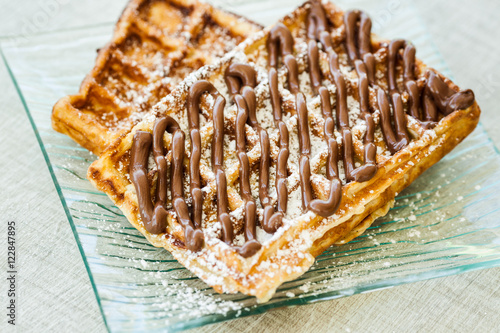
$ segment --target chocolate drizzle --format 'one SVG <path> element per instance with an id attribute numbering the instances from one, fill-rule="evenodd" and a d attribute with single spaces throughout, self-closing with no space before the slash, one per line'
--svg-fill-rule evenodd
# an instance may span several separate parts
<path id="1" fill-rule="evenodd" d="M 193 183 L 195 188 L 199 188 L 199 156 L 201 156 L 201 141 L 199 131 L 199 104 L 201 96 L 205 93 L 210 93 L 215 100 L 213 112 L 213 121 L 214 131 L 212 145 L 212 168 L 215 175 L 216 184 L 217 212 L 218 220 L 221 224 L 222 230 L 222 240 L 231 246 L 233 239 L 233 228 L 228 211 L 227 181 L 225 173 L 223 169 L 224 153 L 223 147 L 224 141 L 224 115 L 225 99 L 209 81 L 201 80 L 193 84 L 189 91 L 187 107 L 191 137 L 191 158 L 190 162 L 191 174 L 191 191 L 193 191 Z M 195 153 L 197 156 L 193 164 L 193 156 Z"/>
<path id="2" fill-rule="evenodd" d="M 338 56 L 331 46 L 331 41 L 328 41 L 328 35 L 321 33 L 323 47 L 329 56 L 330 72 L 336 87 L 337 93 L 336 113 L 337 117 L 337 127 L 342 136 L 344 158 L 343 158 L 346 177 L 346 181 L 355 181 L 362 182 L 370 180 L 375 174 L 377 170 L 376 161 L 376 148 L 374 142 L 374 135 L 375 125 L 369 107 L 369 76 L 373 76 L 374 70 L 374 59 L 371 53 L 370 37 L 371 21 L 365 14 L 358 11 L 351 11 L 345 14 L 345 23 L 347 27 L 346 47 L 351 60 L 355 65 L 359 80 L 358 81 L 360 108 L 360 117 L 365 120 L 366 126 L 366 130 L 364 142 L 364 165 L 357 168 L 354 167 L 354 150 L 351 129 L 350 130 L 347 102 L 347 94 L 345 80 L 340 70 L 338 60 Z M 369 65 L 360 60 L 361 58 L 365 59 Z M 357 22 L 361 23 L 359 29 L 357 29 Z M 324 135 L 328 142 L 328 135 Z M 310 68 L 311 71 L 316 69 Z M 370 72 L 367 68 L 371 68 Z M 325 103 L 322 103 L 323 108 Z"/>
<path id="3" fill-rule="evenodd" d="M 320 40 L 320 34 L 324 31 L 328 31 L 328 23 L 324 9 L 319 1 L 312 1 L 310 5 L 310 9 L 308 15 L 307 22 L 307 38 L 310 40 Z"/>
<path id="4" fill-rule="evenodd" d="M 427 84 L 428 92 L 433 99 L 437 108 L 445 115 L 447 115 L 457 110 L 465 109 L 471 106 L 474 102 L 474 93 L 469 89 L 457 92 L 452 89 L 436 74 L 432 71 L 429 71 L 428 75 Z"/>
<path id="5" fill-rule="evenodd" d="M 365 152 L 365 164 L 356 169 L 354 166 L 354 149 L 351 129 L 349 122 L 349 116 L 347 102 L 347 90 L 345 80 L 340 70 L 338 59 L 338 55 L 331 49 L 329 49 L 329 60 L 330 68 L 336 88 L 337 100 L 336 106 L 337 124 L 337 128 L 342 137 L 343 151 L 343 160 L 345 173 L 347 181 L 366 181 L 372 178 L 375 174 L 377 169 L 375 161 L 376 150 L 373 141 L 374 127 L 373 120 L 367 106 L 367 95 L 360 99 L 360 103 L 361 116 L 365 118 L 366 122 L 366 130 L 364 150 Z M 363 83 L 366 79 L 366 71 L 359 60 L 358 69 L 360 72 L 360 94 L 366 94 L 363 88 Z"/>
<path id="6" fill-rule="evenodd" d="M 305 96 L 300 91 L 300 85 L 298 75 L 298 67 L 295 57 L 291 54 L 286 54 L 282 51 L 282 56 L 284 64 L 287 69 L 287 74 L 288 88 L 291 93 L 295 95 L 298 126 L 299 146 L 300 156 L 299 161 L 300 184 L 302 191 L 302 205 L 304 210 L 311 209 L 310 205 L 313 196 L 310 178 L 310 163 L 309 161 L 311 148 L 310 143 L 307 106 L 305 100 Z M 284 39 L 288 40 L 291 35 L 290 31 L 284 26 L 280 26 L 279 29 Z M 322 27 L 322 23 L 315 17 L 315 22 L 308 26 Z M 268 63 L 272 67 L 277 66 L 278 59 L 274 59 Z M 273 47 L 273 43 L 268 44 L 270 54 Z M 316 75 L 317 79 L 320 76 Z M 273 31 L 271 31 L 271 37 Z"/>
<path id="7" fill-rule="evenodd" d="M 365 13 L 358 10 L 352 10 L 345 13 L 344 20 L 346 28 L 346 47 L 349 58 L 352 64 L 354 64 L 356 60 L 360 59 L 365 63 L 367 76 L 370 83 L 374 83 L 375 65 L 375 60 L 373 55 L 371 52 L 371 29 L 372 23 L 370 18 Z"/>
<path id="8" fill-rule="evenodd" d="M 275 127 L 277 127 L 279 132 L 279 149 L 278 158 L 276 166 L 276 181 L 277 201 L 276 212 L 271 218 L 268 225 L 264 224 L 263 227 L 265 231 L 269 233 L 276 231 L 278 227 L 282 224 L 282 219 L 287 210 L 288 196 L 288 190 L 286 181 L 288 174 L 287 165 L 289 154 L 289 134 L 288 129 L 282 117 L 282 110 L 281 99 L 279 94 L 277 70 L 276 71 L 277 63 L 276 61 L 272 66 L 270 60 L 269 64 L 270 68 L 268 75 L 271 103 L 273 112 Z M 280 54 L 283 58 L 284 53 Z M 285 30 L 289 33 L 288 29 Z"/>
<path id="9" fill-rule="evenodd" d="M 308 114 L 305 96 L 300 92 L 300 88 L 297 63 L 294 56 L 290 54 L 282 54 L 284 64 L 287 69 L 288 87 L 291 93 L 295 95 L 298 126 L 299 144 L 300 155 L 299 161 L 300 184 L 302 191 L 302 204 L 304 210 L 308 209 L 321 216 L 327 217 L 332 215 L 337 209 L 340 203 L 341 195 L 341 183 L 338 177 L 337 162 L 337 144 L 332 131 L 330 131 L 330 137 L 326 136 L 329 148 L 329 154 L 327 170 L 327 176 L 331 183 L 330 194 L 327 200 L 313 199 L 313 192 L 311 184 L 310 157 L 311 148 L 308 121 Z M 308 57 L 310 69 L 311 83 L 313 91 L 318 92 L 322 90 L 322 106 L 325 114 L 332 120 L 331 113 L 325 110 L 331 109 L 328 92 L 322 89 L 321 84 L 321 74 L 319 66 L 318 51 L 316 41 L 321 34 L 328 26 L 325 15 L 321 6 L 313 3 L 308 21 L 308 35 L 311 39 L 308 45 Z M 289 31 L 286 35 L 282 26 L 280 30 L 284 36 L 291 35 Z M 273 88 L 271 83 L 271 94 L 273 97 L 273 90 L 277 92 L 277 87 Z M 273 102 L 273 110 L 279 107 L 275 107 Z M 277 60 L 273 63 L 277 65 Z M 271 62 L 269 66 L 274 66 Z M 270 77 L 270 81 L 274 84 Z"/>
<path id="10" fill-rule="evenodd" d="M 367 66 L 360 60 L 356 60 L 355 63 L 356 69 L 358 76 L 358 84 L 360 108 L 360 117 L 365 120 L 366 130 L 364 140 L 364 165 L 352 171 L 351 175 L 355 181 L 362 182 L 370 180 L 375 174 L 377 170 L 376 159 L 376 147 L 374 143 L 375 124 L 369 108 L 369 96 Z"/>
<path id="11" fill-rule="evenodd" d="M 324 123 L 324 139 L 327 145 L 326 177 L 330 182 L 330 192 L 325 201 L 315 197 L 311 182 L 311 140 L 309 132 L 309 119 L 306 98 L 300 89 L 299 71 L 294 52 L 294 39 L 289 29 L 282 22 L 272 28 L 267 39 L 269 58 L 268 82 L 274 122 L 279 134 L 279 149 L 276 164 L 276 183 L 277 200 L 275 206 L 269 194 L 269 183 L 271 159 L 269 134 L 259 124 L 256 113 L 257 103 L 254 89 L 257 84 L 256 72 L 249 64 L 231 63 L 226 70 L 224 78 L 237 109 L 235 132 L 239 173 L 239 188 L 243 203 L 245 244 L 240 247 L 234 246 L 234 230 L 229 214 L 226 176 L 224 170 L 224 114 L 225 100 L 210 82 L 201 79 L 191 86 L 187 99 L 187 109 L 191 146 L 189 166 L 191 209 L 187 205 L 183 192 L 184 174 L 183 166 L 185 138 L 176 121 L 168 115 L 157 119 L 152 134 L 145 131 L 136 131 L 131 152 L 130 173 L 137 195 L 140 214 L 146 230 L 154 234 L 165 233 L 167 228 L 167 189 L 170 182 L 172 207 L 185 232 L 185 246 L 192 251 L 200 251 L 204 241 L 202 226 L 203 196 L 199 165 L 201 161 L 200 99 L 206 92 L 215 99 L 213 110 L 213 132 L 211 162 L 216 184 L 217 218 L 222 228 L 222 241 L 233 247 L 242 257 L 252 257 L 261 247 L 256 235 L 256 226 L 258 222 L 257 205 L 252 195 L 250 181 L 251 167 L 247 149 L 246 126 L 250 126 L 258 134 L 261 151 L 259 170 L 259 200 L 263 210 L 262 227 L 267 233 L 273 233 L 281 226 L 287 210 L 288 196 L 287 186 L 289 149 L 289 131 L 283 119 L 283 108 L 279 90 L 278 67 L 286 67 L 288 89 L 294 95 L 298 128 L 300 185 L 302 192 L 302 208 L 327 218 L 337 211 L 342 198 L 342 183 L 339 177 L 338 162 L 341 155 L 347 182 L 368 182 L 377 172 L 374 111 L 380 110 L 380 125 L 387 148 L 393 155 L 408 145 L 410 140 L 406 127 L 406 116 L 414 118 L 426 128 L 435 125 L 439 119 L 438 111 L 445 116 L 455 111 L 470 107 L 474 102 L 474 93 L 469 90 L 456 92 L 441 77 L 431 70 L 426 71 L 425 82 L 417 81 L 415 70 L 415 47 L 403 40 L 392 41 L 387 47 L 387 71 L 388 93 L 376 85 L 375 74 L 375 58 L 372 53 L 371 32 L 372 22 L 366 14 L 357 10 L 347 12 L 344 17 L 346 35 L 345 44 L 336 46 L 345 47 L 349 65 L 356 70 L 360 117 L 367 126 L 363 138 L 363 164 L 355 169 L 355 151 L 347 101 L 348 86 L 340 67 L 338 54 L 334 50 L 330 30 L 334 26 L 328 19 L 320 1 L 311 1 L 307 21 L 307 58 L 312 92 L 319 96 Z M 148 177 L 148 160 L 152 149 L 157 173 L 155 200 L 151 199 L 151 186 Z M 329 90 L 323 86 L 323 79 L 328 79 L 336 87 L 335 118 L 333 114 Z M 164 147 L 164 132 L 171 133 L 170 161 L 170 179 L 168 175 L 168 153 Z M 324 78 L 320 64 L 321 51 L 328 55 L 329 71 Z M 403 73 L 403 92 L 398 85 L 399 65 Z M 376 93 L 376 103 L 370 103 L 370 89 Z M 409 95 L 406 110 L 402 97 L 403 93 Z M 335 130 L 340 134 L 342 147 L 338 146 Z"/>
<path id="12" fill-rule="evenodd" d="M 317 42 L 316 40 L 310 40 L 308 43 L 308 59 L 310 79 L 313 93 L 317 94 L 319 88 L 322 84 L 321 79 L 321 74 L 319 62 L 319 52 Z"/>
<path id="13" fill-rule="evenodd" d="M 377 95 L 378 105 L 380 110 L 381 120 L 381 125 L 384 139 L 391 153 L 394 154 L 403 148 L 410 142 L 406 130 L 406 123 L 401 96 L 397 92 L 392 94 L 392 103 L 394 107 L 394 122 L 396 129 L 395 133 L 391 122 L 391 113 L 389 101 L 385 92 L 380 88 L 378 88 Z"/>
<path id="14" fill-rule="evenodd" d="M 256 84 L 256 74 L 253 68 L 245 64 L 232 64 L 226 69 L 225 76 L 226 84 L 233 95 L 238 111 L 236 118 L 236 137 L 237 153 L 239 164 L 240 193 L 244 203 L 244 211 L 245 223 L 244 221 L 246 243 L 237 251 L 244 257 L 249 257 L 256 253 L 261 247 L 256 237 L 256 223 L 257 219 L 256 204 L 252 196 L 250 181 L 250 163 L 246 151 L 246 145 L 245 126 L 248 122 L 259 134 L 261 147 L 261 156 L 259 178 L 259 193 L 261 204 L 264 208 L 264 216 L 270 205 L 270 200 L 268 196 L 269 170 L 269 152 L 270 148 L 269 139 L 266 131 L 259 126 L 256 116 L 256 101 L 255 94 L 253 89 Z"/>
<path id="15" fill-rule="evenodd" d="M 340 205 L 342 194 L 342 185 L 339 177 L 338 168 L 338 147 L 334 132 L 335 123 L 333 119 L 329 93 L 327 88 L 321 86 L 318 90 L 320 97 L 323 116 L 325 120 L 324 129 L 325 138 L 328 148 L 328 156 L 326 166 L 326 178 L 331 181 L 329 197 L 325 200 L 315 199 L 310 202 L 309 206 L 311 210 L 324 217 L 328 217 L 335 213 Z"/>
<path id="16" fill-rule="evenodd" d="M 395 40 L 390 43 L 388 49 L 388 80 L 390 92 L 394 101 L 394 93 L 399 93 L 396 79 L 397 75 L 397 61 L 400 56 L 400 50 L 403 50 L 402 62 L 404 85 L 409 97 L 408 113 L 417 120 L 426 128 L 434 127 L 437 123 L 438 119 L 438 110 L 445 116 L 457 110 L 465 109 L 471 106 L 474 101 L 474 94 L 470 89 L 457 92 L 449 87 L 444 81 L 431 70 L 428 70 L 425 84 L 422 95 L 415 79 L 415 56 L 416 50 L 414 46 L 403 40 Z M 420 108 L 423 111 L 421 115 Z"/>
<path id="17" fill-rule="evenodd" d="M 164 150 L 163 135 L 165 131 L 172 133 L 171 149 L 172 153 L 171 172 L 171 182 L 172 204 L 179 222 L 183 226 L 185 233 L 185 246 L 192 251 L 197 251 L 203 246 L 203 233 L 196 224 L 191 221 L 189 214 L 189 210 L 184 198 L 183 189 L 184 134 L 180 129 L 178 124 L 172 117 L 167 116 L 156 119 L 152 135 L 144 131 L 137 131 L 134 136 L 134 140 L 131 155 L 130 174 L 137 193 L 140 212 L 146 230 L 153 234 L 165 233 L 167 212 L 165 208 L 167 201 L 167 189 L 168 183 L 166 154 Z M 152 141 L 153 143 L 153 152 L 158 174 L 156 197 L 156 203 L 153 209 L 147 175 L 147 166 Z"/>
<path id="18" fill-rule="evenodd" d="M 400 57 L 400 51 L 403 50 L 402 62 L 403 72 L 404 86 L 408 95 L 408 113 L 425 127 L 430 128 L 436 126 L 437 114 L 430 109 L 424 108 L 422 116 L 420 110 L 420 90 L 415 80 L 415 55 L 416 51 L 415 47 L 404 40 L 393 40 L 388 46 L 387 69 L 387 75 L 390 95 L 392 100 L 397 104 L 392 103 L 392 106 L 395 110 L 399 103 L 397 95 L 401 95 L 397 83 L 397 64 Z M 392 154 L 397 145 L 399 150 L 405 146 L 402 142 L 398 145 L 393 142 L 390 145 Z M 385 136 L 390 135 L 384 131 Z M 387 118 L 387 112 L 384 113 Z M 386 121 L 387 124 L 390 120 Z M 394 136 L 393 139 L 397 140 Z"/>
<path id="19" fill-rule="evenodd" d="M 375 174 L 377 170 L 376 161 L 376 148 L 374 142 L 374 138 L 375 124 L 369 106 L 369 84 L 374 84 L 375 64 L 375 60 L 371 50 L 371 20 L 365 13 L 356 10 L 345 13 L 345 21 L 347 29 L 346 47 L 351 61 L 354 65 L 358 76 L 358 91 L 360 107 L 360 117 L 365 121 L 366 127 L 366 131 L 364 139 L 364 165 L 354 170 L 353 161 L 353 153 L 349 153 L 350 147 L 346 141 L 352 141 L 350 130 L 347 132 L 348 122 L 348 110 L 346 110 L 346 102 L 342 102 L 340 111 L 347 114 L 343 117 L 346 121 L 338 124 L 342 130 L 342 137 L 346 139 L 344 143 L 344 154 L 345 158 L 344 163 L 347 181 L 354 181 L 362 182 L 370 180 Z M 333 55 L 333 51 L 329 51 L 330 55 L 330 69 L 340 74 L 337 57 Z M 356 26 L 359 21 L 359 27 Z"/>
<path id="20" fill-rule="evenodd" d="M 267 44 L 269 55 L 269 66 L 276 68 L 278 64 L 279 54 L 283 57 L 287 55 L 292 54 L 294 41 L 292 36 L 288 28 L 282 23 L 278 23 L 272 28 L 270 32 L 267 40 Z"/>

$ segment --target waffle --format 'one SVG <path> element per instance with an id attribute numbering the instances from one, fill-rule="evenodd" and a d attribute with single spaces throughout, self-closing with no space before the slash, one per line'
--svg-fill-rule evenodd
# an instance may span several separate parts
<path id="1" fill-rule="evenodd" d="M 204 67 L 188 76 L 173 92 L 154 107 L 154 112 L 111 146 L 89 167 L 88 178 L 100 190 L 108 194 L 129 220 L 153 245 L 167 249 L 181 263 L 217 291 L 253 295 L 261 302 L 269 300 L 280 285 L 305 273 L 319 254 L 333 244 L 344 244 L 362 233 L 378 217 L 385 215 L 392 206 L 396 195 L 462 141 L 476 127 L 480 112 L 471 90 L 461 90 L 448 79 L 415 58 L 415 47 L 405 40 L 386 41 L 371 34 L 371 20 L 361 11 L 344 12 L 331 3 L 307 2 L 275 25 L 255 34 L 215 64 Z"/>
<path id="2" fill-rule="evenodd" d="M 126 133 L 163 97 L 169 93 L 186 75 L 221 56 L 233 48 L 250 34 L 262 28 L 258 25 L 233 14 L 194 0 L 131 0 L 118 22 L 111 42 L 99 50 L 95 66 L 82 83 L 78 94 L 67 96 L 58 101 L 53 108 L 52 123 L 55 130 L 68 135 L 79 144 L 98 155 L 121 134 Z"/>

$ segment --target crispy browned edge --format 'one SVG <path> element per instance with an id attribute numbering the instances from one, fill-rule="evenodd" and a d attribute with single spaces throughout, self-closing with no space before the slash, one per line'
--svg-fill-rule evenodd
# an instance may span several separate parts
<path id="1" fill-rule="evenodd" d="M 53 108 L 52 115 L 52 127 L 57 131 L 67 135 L 80 145 L 97 155 L 99 155 L 114 141 L 122 134 L 128 132 L 131 128 L 127 128 L 120 131 L 113 132 L 95 120 L 95 116 L 84 113 L 76 105 L 83 105 L 88 97 L 89 89 L 106 65 L 113 50 L 128 36 L 127 32 L 131 23 L 131 19 L 135 14 L 136 9 L 146 0 L 130 0 L 119 19 L 116 25 L 112 40 L 98 51 L 94 67 L 82 82 L 78 94 L 66 96 L 57 101 Z M 228 11 L 213 7 L 217 13 L 231 16 L 238 20 L 242 20 L 260 29 L 262 26 L 242 16 Z M 176 0 L 178 3 L 184 0 Z M 191 0 L 189 2 L 194 2 L 197 0 Z"/>
<path id="2" fill-rule="evenodd" d="M 89 168 L 88 177 L 97 188 L 106 193 L 124 213 L 132 224 L 154 245 L 164 247 L 182 264 L 193 272 L 219 292 L 240 292 L 257 297 L 259 301 L 266 302 L 281 284 L 294 279 L 306 272 L 316 257 L 333 244 L 344 243 L 359 235 L 378 217 L 385 215 L 393 203 L 396 195 L 409 185 L 421 174 L 449 152 L 474 130 L 479 120 L 480 107 L 475 103 L 466 110 L 459 110 L 443 118 L 435 129 L 436 137 L 419 141 L 419 146 L 411 150 L 405 149 L 393 155 L 391 159 L 382 164 L 374 178 L 355 195 L 357 201 L 367 198 L 372 199 L 364 204 L 364 211 L 351 216 L 348 220 L 340 224 L 329 223 L 331 219 L 315 218 L 308 221 L 301 221 L 297 229 L 284 234 L 276 244 L 272 244 L 266 251 L 259 252 L 252 260 L 253 265 L 247 275 L 257 274 L 264 277 L 266 270 L 256 270 L 256 263 L 273 259 L 272 254 L 278 249 L 286 249 L 289 244 L 288 237 L 300 237 L 300 232 L 306 229 L 314 232 L 318 231 L 322 236 L 316 239 L 305 257 L 300 259 L 293 255 L 280 257 L 278 263 L 284 268 L 291 264 L 303 269 L 297 272 L 289 272 L 285 269 L 273 270 L 274 276 L 262 278 L 251 281 L 237 274 L 213 271 L 204 266 L 203 262 L 190 259 L 184 246 L 178 242 L 160 241 L 148 233 L 138 219 L 138 210 L 135 202 L 126 196 L 126 186 L 131 183 L 122 181 L 124 177 L 113 163 L 117 161 L 112 157 L 123 150 L 124 141 L 131 139 L 133 133 L 129 133 L 123 140 L 117 140 L 105 153 L 106 157 L 98 160 Z M 215 249 L 211 250 L 237 273 L 243 271 L 246 262 L 226 250 L 220 253 Z M 343 196 L 349 202 L 353 202 L 350 192 L 356 190 L 356 186 L 346 186 L 343 190 Z M 220 279 L 218 283 L 210 283 L 210 277 L 217 274 Z M 375 190 L 375 194 L 368 194 L 370 190 Z M 451 86 L 455 85 L 450 81 L 446 81 Z"/>

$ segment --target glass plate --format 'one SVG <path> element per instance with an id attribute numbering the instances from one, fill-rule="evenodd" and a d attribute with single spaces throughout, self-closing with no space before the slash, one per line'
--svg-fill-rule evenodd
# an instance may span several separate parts
<path id="1" fill-rule="evenodd" d="M 107 327 L 112 331 L 163 330 L 176 331 L 263 312 L 272 308 L 311 303 L 437 277 L 500 265 L 500 222 L 495 213 L 500 210 L 500 155 L 481 125 L 458 147 L 425 173 L 398 197 L 395 206 L 386 217 L 380 219 L 362 235 L 347 245 L 330 248 L 318 257 L 313 267 L 301 277 L 280 287 L 272 301 L 258 305 L 254 298 L 241 295 L 219 295 L 175 261 L 167 251 L 153 247 L 127 221 L 106 195 L 95 190 L 85 178 L 87 167 L 96 158 L 67 137 L 52 130 L 50 122 L 51 108 L 59 97 L 77 92 L 80 82 L 93 65 L 96 49 L 108 42 L 113 26 L 108 23 L 65 31 L 58 31 L 2 41 L 2 55 L 31 121 L 76 238 Z M 384 7 L 371 1 L 352 1 L 344 8 L 361 7 L 372 15 L 376 31 L 386 38 L 401 37 L 409 39 L 417 45 L 418 57 L 439 70 L 447 72 L 442 60 L 433 47 L 424 27 L 411 4 L 404 1 Z M 268 24 L 292 8 L 289 1 L 267 2 L 258 7 L 246 1 L 231 1 L 224 6 Z"/>

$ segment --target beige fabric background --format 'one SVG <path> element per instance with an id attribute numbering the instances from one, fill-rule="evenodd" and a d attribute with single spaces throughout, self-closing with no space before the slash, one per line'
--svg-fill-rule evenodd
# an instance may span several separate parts
<path id="1" fill-rule="evenodd" d="M 3 62 L 0 66 L 0 211 L 2 216 L 0 226 L 0 309 L 5 309 L 7 284 L 3 275 L 6 270 L 6 221 L 13 220 L 17 221 L 18 299 L 18 312 L 17 325 L 14 330 L 6 325 L 5 310 L 0 310 L 0 331 L 39 332 L 104 332 L 105 328 L 85 268 L 32 129 Z M 204 327 L 198 330 L 204 332 L 232 331 L 237 332 L 327 332 L 446 331 L 483 332 L 500 331 L 500 267 L 407 285 L 394 288 L 306 306 L 276 310 L 260 315 Z M 500 91 L 500 46 L 498 35 L 500 28 L 500 2 L 491 0 L 473 1 L 416 1 L 417 7 L 428 26 L 434 40 L 453 73 L 459 86 L 473 88 L 483 112 L 482 121 L 495 143 L 500 146 L 499 116 L 498 106 Z M 76 27 L 89 24 L 115 21 L 125 4 L 125 0 L 106 1 L 36 0 L 15 1 L 1 0 L 0 35 L 3 39 L 29 31 L 28 26 L 44 8 L 51 18 L 36 25 L 36 31 L 47 31 L 64 27 Z M 231 0 L 218 2 L 229 4 Z"/>

